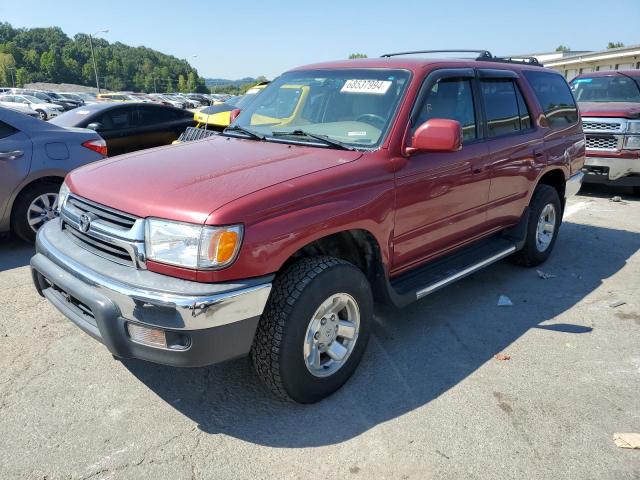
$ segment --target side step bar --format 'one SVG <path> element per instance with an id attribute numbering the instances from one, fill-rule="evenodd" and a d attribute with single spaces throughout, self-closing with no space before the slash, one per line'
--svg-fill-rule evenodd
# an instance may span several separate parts
<path id="1" fill-rule="evenodd" d="M 520 247 L 517 240 L 500 235 L 496 235 L 437 259 L 422 266 L 393 278 L 385 281 L 384 290 L 387 300 L 399 308 L 426 296 L 444 287 L 500 260 L 516 252 Z"/>
<path id="2" fill-rule="evenodd" d="M 458 272 L 455 273 L 443 279 L 416 292 L 416 299 L 419 299 L 430 294 L 443 287 L 448 285 L 473 273 L 508 256 L 516 251 L 516 246 L 514 245 L 488 258 L 471 265 Z"/>

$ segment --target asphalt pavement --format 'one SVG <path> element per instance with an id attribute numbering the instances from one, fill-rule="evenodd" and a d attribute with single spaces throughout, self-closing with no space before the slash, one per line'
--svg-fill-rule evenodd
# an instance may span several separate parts
<path id="1" fill-rule="evenodd" d="M 259 383 L 246 358 L 207 368 L 178 369 L 137 361 L 115 361 L 105 348 L 70 323 L 33 289 L 28 264 L 33 248 L 13 240 L 0 241 L 0 479 L 232 479 L 291 478 L 358 479 L 381 478 L 414 479 L 640 479 L 640 450 L 620 449 L 612 441 L 615 432 L 640 432 L 640 198 L 622 194 L 622 202 L 610 201 L 615 192 L 599 188 L 571 199 L 553 256 L 539 270 L 516 267 L 505 260 L 402 310 L 378 308 L 372 337 L 362 364 L 348 384 L 331 398 L 309 407 L 278 401 Z M 499 296 L 506 295 L 514 305 L 497 307 Z"/>

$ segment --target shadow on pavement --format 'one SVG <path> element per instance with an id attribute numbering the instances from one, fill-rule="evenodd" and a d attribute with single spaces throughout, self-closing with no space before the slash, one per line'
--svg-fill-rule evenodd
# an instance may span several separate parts
<path id="1" fill-rule="evenodd" d="M 587 197 L 608 198 L 610 199 L 616 196 L 620 196 L 625 201 L 640 201 L 640 195 L 634 193 L 633 188 L 629 187 L 617 187 L 601 184 L 583 184 L 579 192 L 579 196 Z"/>
<path id="2" fill-rule="evenodd" d="M 260 445 L 294 448 L 334 444 L 348 440 L 380 424 L 424 405 L 458 384 L 498 353 L 506 351 L 511 344 L 532 328 L 551 330 L 550 335 L 590 334 L 591 327 L 559 323 L 541 325 L 575 306 L 579 301 L 599 287 L 603 280 L 615 274 L 640 247 L 640 235 L 630 232 L 570 223 L 564 223 L 554 254 L 542 268 L 556 277 L 544 280 L 539 278 L 534 269 L 525 269 L 503 261 L 402 310 L 382 307 L 377 310 L 373 335 L 362 363 L 351 380 L 333 396 L 315 405 L 304 406 L 277 401 L 259 382 L 246 359 L 200 369 L 178 369 L 130 360 L 123 363 L 133 374 L 173 407 L 196 422 L 201 430 L 208 433 L 222 433 Z M 514 307 L 496 307 L 500 294 L 509 295 Z M 605 248 L 607 256 L 584 254 Z"/>
<path id="3" fill-rule="evenodd" d="M 34 246 L 13 238 L 0 238 L 0 272 L 24 266 L 29 264 L 30 258 L 35 254 Z"/>

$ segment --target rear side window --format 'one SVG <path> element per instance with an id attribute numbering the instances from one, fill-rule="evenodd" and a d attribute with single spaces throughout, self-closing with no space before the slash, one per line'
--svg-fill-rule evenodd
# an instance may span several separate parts
<path id="1" fill-rule="evenodd" d="M 533 89 L 535 94 L 539 101 L 551 127 L 563 127 L 578 122 L 578 114 L 576 104 L 570 89 L 564 78 L 558 74 L 534 71 L 524 71 L 524 74 Z"/>
<path id="2" fill-rule="evenodd" d="M 101 118 L 100 123 L 102 123 L 105 130 L 113 130 L 129 128 L 131 125 L 131 118 L 132 109 L 128 108 L 123 109 L 117 109 L 106 112 Z"/>
<path id="3" fill-rule="evenodd" d="M 18 130 L 10 125 L 4 122 L 0 121 L 0 139 L 2 139 L 10 136 L 17 132 L 18 132 Z"/>
<path id="4" fill-rule="evenodd" d="M 531 128 L 530 114 L 517 84 L 512 79 L 487 79 L 481 81 L 481 90 L 486 112 L 488 133 L 489 138 L 517 133 Z"/>
<path id="5" fill-rule="evenodd" d="M 431 87 L 419 112 L 414 129 L 429 120 L 435 118 L 456 120 L 461 123 L 463 134 L 463 143 L 477 139 L 475 112 L 471 82 L 469 79 L 457 78 L 447 78 L 437 82 Z"/>

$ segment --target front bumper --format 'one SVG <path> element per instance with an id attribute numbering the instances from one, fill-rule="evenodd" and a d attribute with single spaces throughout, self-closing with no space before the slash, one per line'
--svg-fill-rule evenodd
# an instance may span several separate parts
<path id="1" fill-rule="evenodd" d="M 32 274 L 36 289 L 78 327 L 105 345 L 113 355 L 123 358 L 136 358 L 174 366 L 203 366 L 246 355 L 250 350 L 257 324 L 270 293 L 272 276 L 225 284 L 206 284 L 187 281 L 121 265 L 99 257 L 78 247 L 61 229 L 59 219 L 46 223 L 37 235 L 36 254 L 31 260 Z M 152 346 L 134 341 L 129 334 L 128 323 L 163 330 L 167 340 L 167 347 Z"/>
<path id="2" fill-rule="evenodd" d="M 584 181 L 588 183 L 605 183 L 608 181 L 613 182 L 628 176 L 640 176 L 640 158 L 603 157 L 587 156 L 585 160 L 584 171 L 586 174 Z M 634 183 L 636 186 L 640 181 L 640 177 Z"/>

